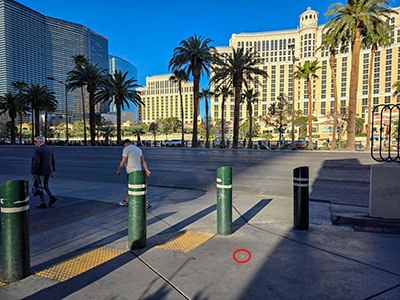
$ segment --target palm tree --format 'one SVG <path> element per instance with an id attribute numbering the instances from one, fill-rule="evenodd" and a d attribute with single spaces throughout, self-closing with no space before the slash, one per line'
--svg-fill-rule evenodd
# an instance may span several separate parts
<path id="1" fill-rule="evenodd" d="M 184 146 L 184 109 L 182 91 L 182 84 L 188 81 L 189 80 L 189 76 L 187 74 L 184 70 L 180 70 L 176 69 L 178 70 L 174 70 L 173 75 L 171 75 L 169 79 L 178 85 L 178 89 L 180 97 L 181 108 L 182 132 L 181 144 L 183 148 Z"/>
<path id="2" fill-rule="evenodd" d="M 205 101 L 206 122 L 206 148 L 209 148 L 210 144 L 209 143 L 209 114 L 208 99 L 215 94 L 208 89 L 205 89 L 203 88 L 199 95 L 200 99 L 203 98 Z"/>
<path id="3" fill-rule="evenodd" d="M 346 36 L 350 36 L 352 55 L 352 64 L 350 78 L 350 84 L 347 133 L 347 144 L 346 149 L 351 150 L 355 150 L 355 132 L 356 110 L 359 70 L 359 62 L 362 31 L 374 31 L 373 27 L 385 22 L 383 18 L 389 18 L 391 13 L 398 13 L 392 9 L 382 5 L 390 6 L 389 2 L 385 0 L 348 0 L 346 5 L 338 3 L 331 5 L 328 9 L 330 10 L 324 15 L 327 17 L 333 15 L 335 16 L 326 24 L 326 28 L 332 29 L 332 33 L 338 40 L 342 40 Z"/>
<path id="4" fill-rule="evenodd" d="M 84 144 L 86 147 L 87 143 L 86 122 L 86 116 L 85 107 L 84 94 L 83 87 L 85 85 L 83 85 L 81 86 L 80 86 L 82 102 L 82 111 L 83 119 L 84 139 Z M 73 55 L 73 59 L 75 66 L 76 71 L 84 65 L 89 63 L 88 57 L 87 59 L 86 56 L 82 54 L 75 54 Z"/>
<path id="5" fill-rule="evenodd" d="M 120 145 L 121 143 L 121 108 L 124 109 L 125 105 L 129 108 L 129 101 L 136 105 L 140 104 L 144 105 L 141 99 L 140 92 L 135 90 L 139 86 L 134 78 L 127 79 L 128 72 L 123 73 L 119 70 L 116 70 L 112 75 L 108 73 L 108 80 L 107 84 L 103 88 L 100 97 L 104 101 L 114 102 L 116 106 L 117 112 L 117 144 Z"/>
<path id="6" fill-rule="evenodd" d="M 7 92 L 7 93 L 1 96 L 0 97 L 0 114 L 2 114 L 8 112 L 11 121 L 10 125 L 11 133 L 11 144 L 15 144 L 16 138 L 16 131 L 15 120 L 17 116 L 17 111 L 16 107 L 17 103 L 17 96 L 11 92 Z"/>
<path id="7" fill-rule="evenodd" d="M 221 132 L 222 130 L 221 139 L 221 145 L 224 149 L 225 147 L 225 121 L 224 116 L 225 106 L 225 102 L 228 97 L 233 95 L 233 93 L 228 85 L 220 85 L 216 88 L 216 92 L 215 96 L 216 98 L 220 96 L 222 96 L 221 110 Z"/>
<path id="8" fill-rule="evenodd" d="M 20 137 L 20 144 L 22 144 L 22 130 L 23 114 L 30 110 L 28 104 L 27 106 L 26 94 L 26 90 L 28 86 L 27 82 L 21 81 L 17 81 L 12 83 L 13 87 L 17 94 L 17 114 L 18 112 L 20 118 L 19 119 L 20 131 L 19 129 Z"/>
<path id="9" fill-rule="evenodd" d="M 133 134 L 137 136 L 137 143 L 139 147 L 141 145 L 141 141 L 140 136 L 141 135 L 145 134 L 146 132 L 142 125 L 141 124 L 137 124 L 133 127 L 132 132 Z"/>
<path id="10" fill-rule="evenodd" d="M 80 68 L 71 70 L 68 74 L 67 81 L 68 82 L 67 89 L 70 90 L 83 86 L 86 86 L 86 89 L 89 95 L 89 105 L 90 127 L 90 142 L 93 147 L 96 143 L 96 139 L 95 106 L 98 102 L 100 98 L 98 96 L 100 89 L 106 84 L 107 80 L 105 74 L 105 69 L 98 67 L 98 64 L 94 65 L 89 62 L 85 62 Z"/>
<path id="11" fill-rule="evenodd" d="M 259 69 L 256 65 L 257 63 L 256 53 L 251 52 L 247 52 L 242 48 L 237 49 L 233 49 L 233 55 L 226 57 L 216 54 L 213 58 L 214 65 L 213 68 L 214 75 L 211 79 L 211 82 L 219 82 L 226 80 L 233 84 L 235 96 L 234 117 L 234 124 L 233 143 L 232 148 L 238 148 L 239 128 L 239 111 L 241 96 L 241 92 L 245 77 L 251 81 L 253 81 L 252 75 L 254 74 L 263 76 L 264 78 L 268 78 L 267 71 Z"/>
<path id="12" fill-rule="evenodd" d="M 35 136 L 40 136 L 40 112 L 43 108 L 44 104 L 49 102 L 54 101 L 54 93 L 50 91 L 47 86 L 42 86 L 39 84 L 31 84 L 27 91 L 27 100 L 30 104 L 31 108 L 34 113 L 35 125 L 34 123 L 35 131 Z"/>
<path id="13" fill-rule="evenodd" d="M 371 31 L 363 30 L 363 38 L 362 45 L 366 48 L 371 46 L 370 63 L 369 69 L 368 88 L 369 91 L 368 96 L 368 106 L 367 129 L 367 137 L 365 151 L 370 151 L 371 133 L 372 111 L 372 87 L 373 65 L 375 53 L 379 46 L 390 46 L 392 38 L 390 36 L 392 30 L 389 24 L 380 22 L 371 27 L 375 30 Z"/>
<path id="14" fill-rule="evenodd" d="M 49 111 L 51 113 L 56 111 L 57 110 L 58 102 L 55 97 L 53 93 L 52 96 L 47 97 L 43 102 L 42 104 L 42 108 L 41 109 L 45 111 L 45 119 L 44 117 L 45 122 L 44 133 L 45 140 L 47 143 L 48 131 L 48 115 Z"/>
<path id="15" fill-rule="evenodd" d="M 312 140 L 312 112 L 313 108 L 312 103 L 312 98 L 311 79 L 314 79 L 319 77 L 316 75 L 316 71 L 321 68 L 320 67 L 317 60 L 316 60 L 312 62 L 306 61 L 302 67 L 301 64 L 297 66 L 297 70 L 293 76 L 297 79 L 305 78 L 307 82 L 307 91 L 309 100 L 308 107 L 308 117 L 309 137 L 309 147 L 313 148 L 312 145 L 313 145 Z"/>
<path id="16" fill-rule="evenodd" d="M 338 117 L 338 101 L 337 84 L 335 71 L 336 53 L 336 47 L 341 43 L 337 39 L 335 35 L 333 35 L 331 31 L 327 31 L 323 36 L 322 41 L 321 48 L 323 52 L 326 47 L 330 54 L 329 63 L 331 71 L 331 76 L 333 85 L 334 97 L 334 112 L 333 125 L 332 140 L 331 149 L 334 150 L 337 148 L 336 141 L 336 136 Z"/>
<path id="17" fill-rule="evenodd" d="M 200 78 L 202 73 L 209 75 L 209 68 L 211 61 L 211 57 L 210 50 L 214 48 L 208 45 L 212 40 L 208 38 L 204 38 L 201 36 L 194 35 L 185 40 L 181 41 L 180 46 L 175 48 L 173 56 L 169 63 L 169 68 L 173 70 L 183 69 L 188 74 L 192 73 L 194 86 L 193 97 L 193 124 L 192 147 L 197 148 L 198 147 L 197 136 L 197 120 L 199 109 L 199 98 Z"/>
<path id="18" fill-rule="evenodd" d="M 395 89 L 393 93 L 393 97 L 396 97 L 400 96 L 400 81 L 396 81 L 392 86 L 393 89 Z"/>
<path id="19" fill-rule="evenodd" d="M 253 104 L 257 103 L 258 99 L 259 93 L 254 91 L 253 89 L 247 89 L 243 92 L 242 97 L 242 102 L 245 102 L 249 113 L 249 134 L 248 149 L 252 149 L 253 147 L 252 141 L 253 121 Z"/>
<path id="20" fill-rule="evenodd" d="M 159 130 L 159 125 L 157 123 L 153 122 L 149 125 L 149 129 L 148 131 L 153 134 L 154 140 L 154 146 L 156 146 L 156 137 L 157 133 Z"/>

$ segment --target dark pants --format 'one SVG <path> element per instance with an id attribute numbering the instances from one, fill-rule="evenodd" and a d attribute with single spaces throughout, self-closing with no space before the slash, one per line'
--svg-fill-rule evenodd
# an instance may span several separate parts
<path id="1" fill-rule="evenodd" d="M 45 174 L 47 175 L 39 175 L 39 177 L 35 179 L 35 184 L 38 184 L 42 186 L 50 198 L 53 197 L 54 197 L 54 195 L 51 190 L 49 186 L 50 174 Z M 46 201 L 44 193 L 42 192 L 41 196 L 40 194 L 40 202 L 46 204 Z"/>

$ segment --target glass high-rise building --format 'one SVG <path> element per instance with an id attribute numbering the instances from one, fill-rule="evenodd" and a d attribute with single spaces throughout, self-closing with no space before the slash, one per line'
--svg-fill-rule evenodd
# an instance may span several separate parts
<path id="1" fill-rule="evenodd" d="M 113 73 L 118 70 L 123 72 L 122 73 L 128 72 L 127 77 L 127 79 L 132 78 L 136 79 L 137 81 L 137 68 L 132 64 L 128 61 L 122 58 L 113 55 L 109 55 L 109 71 L 112 75 Z M 129 108 L 125 106 L 123 110 L 124 111 L 126 111 L 133 112 L 135 121 L 138 121 L 137 116 L 137 107 L 134 103 L 130 103 Z M 109 111 L 115 113 L 116 109 L 115 105 L 111 104 L 109 106 Z"/>
<path id="2" fill-rule="evenodd" d="M 62 82 L 66 81 L 67 73 L 74 68 L 74 63 L 72 58 L 74 54 L 84 54 L 94 64 L 108 70 L 108 39 L 82 25 L 46 16 L 12 0 L 0 0 L 0 95 L 12 90 L 12 83 L 18 80 L 22 80 L 28 83 L 47 85 L 49 89 L 55 92 L 58 103 L 57 114 L 65 114 L 65 85 L 45 78 L 52 77 Z M 68 109 L 70 114 L 79 118 L 83 115 L 81 109 L 82 103 L 80 90 L 68 92 Z"/>

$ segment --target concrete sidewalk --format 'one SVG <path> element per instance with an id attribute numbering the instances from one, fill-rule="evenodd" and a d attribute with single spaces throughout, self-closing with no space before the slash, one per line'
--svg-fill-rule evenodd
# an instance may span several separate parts
<path id="1" fill-rule="evenodd" d="M 102 182 L 86 182 L 84 190 L 78 181 L 53 182 L 54 190 L 59 197 L 55 207 L 42 210 L 37 209 L 31 199 L 31 268 L 33 274 L 55 264 L 100 247 L 121 250 L 117 256 L 63 282 L 34 275 L 15 283 L 0 287 L 0 299 L 208 299 L 400 299 L 400 235 L 354 231 L 351 226 L 333 226 L 331 222 L 332 208 L 329 203 L 310 202 L 310 231 L 297 231 L 292 229 L 292 199 L 265 195 L 252 195 L 234 192 L 233 206 L 234 233 L 229 236 L 214 235 L 187 253 L 163 249 L 154 247 L 175 238 L 179 238 L 185 247 L 191 242 L 183 237 L 192 231 L 212 234 L 216 234 L 216 192 L 148 187 L 148 200 L 153 204 L 148 214 L 147 247 L 139 251 L 127 252 L 127 207 L 118 207 L 118 202 L 124 198 L 126 186 L 121 184 L 106 184 Z M 233 253 L 240 249 L 247 249 L 251 254 L 251 259 L 246 263 L 238 263 L 233 258 Z M 241 251 L 235 256 L 240 262 L 249 258 L 247 252 Z M 81 268 L 79 260 L 72 268 Z M 341 208 L 335 204 L 336 211 Z"/>

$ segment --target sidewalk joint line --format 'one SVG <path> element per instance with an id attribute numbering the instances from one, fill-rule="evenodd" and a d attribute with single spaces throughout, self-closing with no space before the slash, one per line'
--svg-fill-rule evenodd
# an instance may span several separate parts
<path id="1" fill-rule="evenodd" d="M 369 300 L 374 298 L 385 293 L 394 289 L 400 287 L 400 284 L 398 284 L 394 286 L 385 290 L 375 294 L 371 296 L 364 299 L 362 300 Z"/>
<path id="2" fill-rule="evenodd" d="M 131 251 L 138 259 L 152 271 L 156 274 L 167 283 L 187 300 L 191 300 L 192 299 L 188 296 L 173 283 L 164 276 L 149 264 L 147 262 L 140 258 L 140 256 Z"/>

